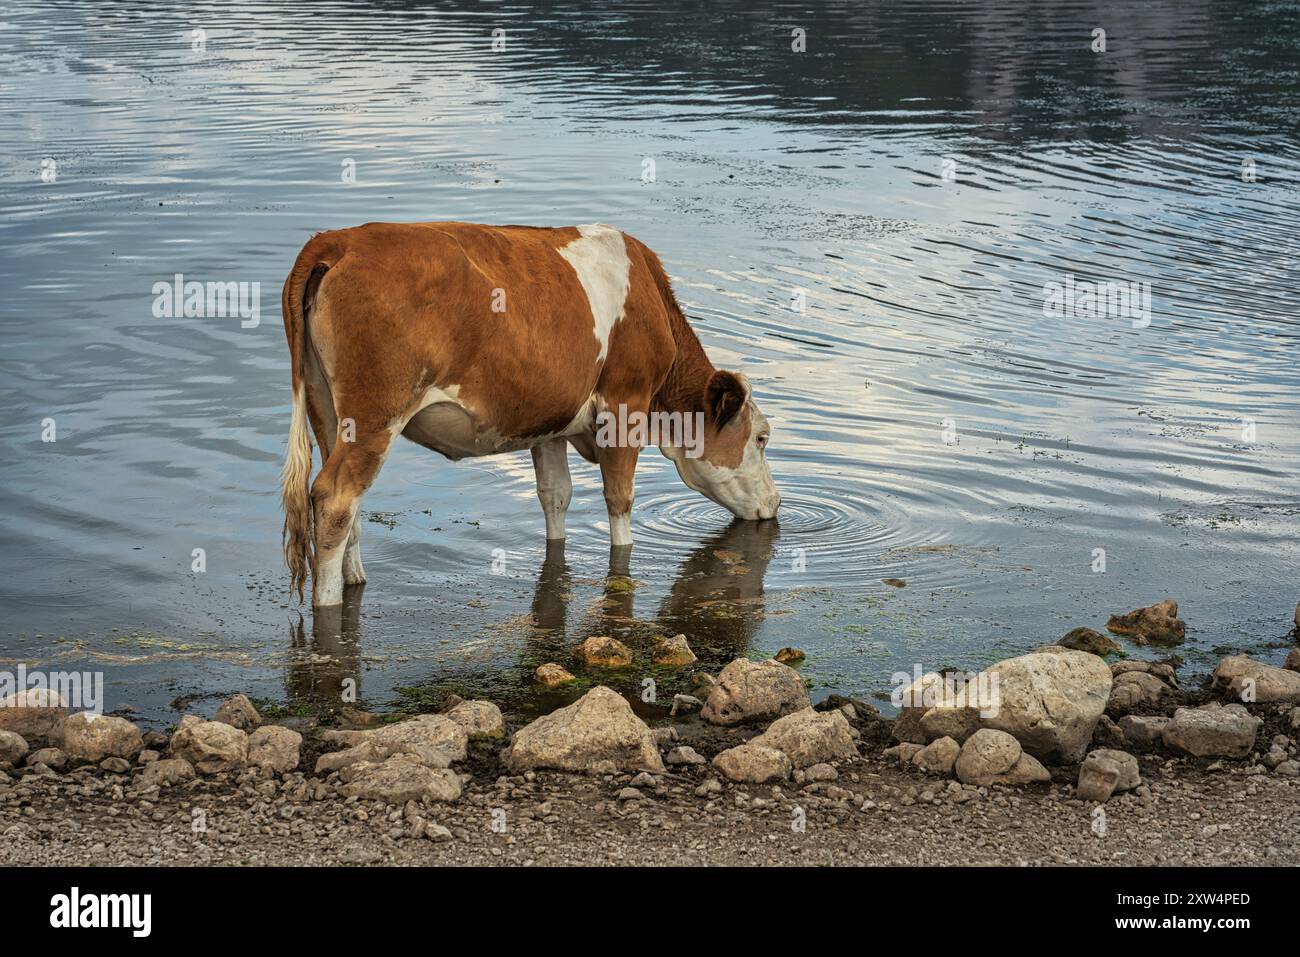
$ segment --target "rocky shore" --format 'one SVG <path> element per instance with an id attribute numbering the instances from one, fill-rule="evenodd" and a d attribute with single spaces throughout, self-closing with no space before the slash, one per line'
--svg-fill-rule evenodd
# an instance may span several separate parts
<path id="1" fill-rule="evenodd" d="M 971 674 L 931 672 L 902 689 L 898 718 L 887 720 L 868 702 L 831 697 L 812 706 L 803 678 L 783 661 L 734 659 L 715 676 L 700 672 L 695 695 L 678 695 L 667 723 L 650 728 L 619 693 L 598 684 L 573 703 L 515 728 L 493 702 L 451 699 L 441 713 L 386 717 L 355 711 L 330 728 L 309 720 L 267 721 L 247 697 L 235 694 L 211 716 L 185 715 L 171 733 L 143 731 L 122 717 L 70 712 L 57 695 L 33 689 L 0 702 L 0 860 L 7 864 L 677 864 L 1300 863 L 1300 648 L 1279 668 L 1242 656 L 1224 657 L 1203 687 L 1184 689 L 1172 663 L 1107 658 L 1119 648 L 1102 634 L 1077 628 L 1060 641 Z M 1143 635 L 1182 636 L 1175 603 L 1168 601 L 1111 619 L 1109 630 L 1140 642 Z M 628 650 L 614 639 L 590 639 L 577 657 L 585 663 L 620 660 Z M 656 661 L 695 663 L 685 636 L 663 640 Z M 539 668 L 538 682 L 565 682 L 568 671 L 553 662 Z"/>

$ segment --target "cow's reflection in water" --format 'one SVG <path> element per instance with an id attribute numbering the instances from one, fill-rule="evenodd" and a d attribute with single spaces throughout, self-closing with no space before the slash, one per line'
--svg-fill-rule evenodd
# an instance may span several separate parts
<path id="1" fill-rule="evenodd" d="M 698 656 L 709 650 L 729 659 L 746 651 L 765 616 L 764 581 L 768 565 L 775 551 L 779 520 L 760 523 L 736 522 L 695 549 L 681 565 L 671 590 L 659 607 L 658 621 L 669 634 L 684 633 Z"/>
<path id="2" fill-rule="evenodd" d="M 630 586 L 632 576 L 647 581 L 658 570 L 646 561 L 642 570 L 632 566 L 633 547 L 611 547 L 603 593 L 595 602 L 582 598 L 577 611 L 570 613 L 575 591 L 574 572 L 566 559 L 563 541 L 548 542 L 530 608 L 535 638 L 555 643 L 553 659 L 570 666 L 566 652 L 591 635 L 610 635 L 634 639 L 652 633 L 660 635 L 686 634 L 702 665 L 712 669 L 745 652 L 764 617 L 764 576 L 774 552 L 779 522 L 736 522 L 700 543 L 681 563 L 672 587 L 651 615 L 636 619 L 636 589 Z M 296 703 L 307 702 L 327 712 L 361 702 L 361 660 L 360 593 L 365 586 L 349 588 L 342 606 L 314 610 L 309 643 L 301 620 L 292 631 L 293 648 L 287 686 L 288 697 Z M 457 676 L 457 685 L 463 689 L 479 682 L 474 674 Z M 500 686 L 501 668 L 492 676 L 482 675 L 484 686 Z"/>
<path id="3" fill-rule="evenodd" d="M 286 689 L 289 700 L 295 704 L 308 703 L 326 713 L 361 701 L 361 656 L 360 595 L 365 585 L 348 587 L 344 605 L 315 610 L 312 616 L 310 642 L 307 637 L 305 623 L 301 617 L 291 628 L 291 652 Z"/>
<path id="4" fill-rule="evenodd" d="M 644 637 L 648 626 L 657 635 L 685 634 L 697 654 L 709 650 L 731 657 L 747 648 L 764 615 L 764 575 L 775 548 L 778 521 L 759 523 L 736 522 L 699 544 L 680 565 L 671 590 L 650 617 L 644 607 L 637 619 L 636 593 L 648 589 L 631 587 L 631 578 L 648 579 L 654 568 L 646 564 L 640 575 L 631 563 L 631 548 L 612 548 L 602 596 L 593 603 L 583 603 L 580 620 L 570 620 L 569 607 L 572 596 L 572 576 L 560 541 L 548 549 L 532 604 L 533 621 L 541 634 L 558 636 L 575 645 L 593 634 L 635 638 Z"/>

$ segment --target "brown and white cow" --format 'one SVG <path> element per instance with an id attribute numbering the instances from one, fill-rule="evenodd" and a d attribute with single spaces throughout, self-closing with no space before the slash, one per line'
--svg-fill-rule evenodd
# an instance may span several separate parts
<path id="1" fill-rule="evenodd" d="M 683 315 L 658 258 L 644 244 L 606 225 L 550 228 L 437 222 L 413 224 L 374 223 L 315 235 L 302 249 L 283 287 L 282 308 L 292 363 L 293 409 L 283 480 L 285 556 L 300 598 L 310 565 L 313 577 L 313 606 L 340 605 L 344 585 L 366 581 L 359 550 L 358 506 L 399 434 L 452 459 L 531 449 L 548 539 L 563 539 L 571 491 L 567 446 L 601 468 L 612 546 L 630 546 L 634 472 L 640 448 L 636 441 L 610 441 L 598 426 L 614 413 L 681 413 L 704 425 L 702 439 L 689 448 L 681 431 L 658 443 L 685 483 L 744 519 L 771 519 L 780 503 L 764 454 L 770 431 L 742 375 L 715 369 Z M 323 466 L 313 482 L 309 426 L 322 452 Z"/>

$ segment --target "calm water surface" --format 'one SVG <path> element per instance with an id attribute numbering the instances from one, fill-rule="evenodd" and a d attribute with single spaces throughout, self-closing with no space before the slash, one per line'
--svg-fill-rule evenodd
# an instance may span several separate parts
<path id="1" fill-rule="evenodd" d="M 592 634 L 687 634 L 706 666 L 799 645 L 816 695 L 881 693 L 895 671 L 990 662 L 1168 595 L 1183 603 L 1188 671 L 1204 670 L 1225 647 L 1280 659 L 1298 590 L 1300 417 L 1297 369 L 1300 217 L 1300 8 L 1281 3 L 902 5 L 603 4 L 597 15 L 547 5 L 253 4 L 246 5 L 18 2 L 0 10 L 0 594 L 0 663 L 104 669 L 110 708 L 131 705 L 145 722 L 169 723 L 191 701 L 241 690 L 291 707 L 333 699 L 349 677 L 372 708 L 435 706 L 449 690 L 549 708 L 529 691 L 531 670 Z M 547 553 L 527 454 L 452 463 L 403 442 L 364 503 L 365 598 L 323 617 L 288 603 L 279 547 L 278 475 L 288 424 L 289 379 L 278 286 L 311 232 L 369 221 L 430 219 L 543 224 L 612 222 L 658 250 L 714 363 L 746 371 L 775 428 L 770 457 L 785 503 L 778 523 L 741 525 L 682 485 L 658 453 L 642 456 L 630 567 L 610 569 L 598 474 L 576 459 L 567 551 Z M 262 320 L 154 318 L 152 285 L 181 273 L 188 279 L 261 283 Z M 1150 321 L 1044 313 L 1044 285 L 1069 278 L 1150 283 Z M 631 695 L 649 671 L 640 667 L 605 680 Z M 1107 30 L 1107 52 L 1090 50 L 1094 27 Z M 207 572 L 191 572 L 193 549 L 206 550 Z M 791 51 L 793 29 L 806 30 L 806 53 Z M 682 682 L 660 674 L 662 697 Z"/>

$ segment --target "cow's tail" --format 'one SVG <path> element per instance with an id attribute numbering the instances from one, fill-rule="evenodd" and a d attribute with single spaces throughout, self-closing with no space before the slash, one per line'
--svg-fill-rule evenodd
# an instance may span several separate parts
<path id="1" fill-rule="evenodd" d="M 308 321 L 317 290 L 332 262 L 321 257 L 330 251 L 321 247 L 328 238 L 326 234 L 312 239 L 302 251 L 285 283 L 282 293 L 282 312 L 291 359 L 293 400 L 286 456 L 281 475 L 282 499 L 284 513 L 283 544 L 285 561 L 291 575 L 290 594 L 296 591 L 301 602 L 309 571 L 314 565 L 313 511 L 309 492 L 313 459 L 306 390 L 306 368 L 310 347 Z"/>

